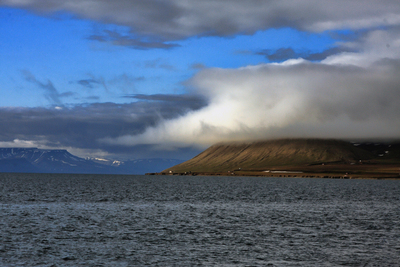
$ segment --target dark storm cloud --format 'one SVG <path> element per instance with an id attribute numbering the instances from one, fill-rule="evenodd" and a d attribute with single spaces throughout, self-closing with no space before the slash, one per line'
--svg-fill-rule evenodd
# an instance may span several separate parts
<path id="1" fill-rule="evenodd" d="M 133 135 L 142 133 L 147 128 L 156 125 L 160 120 L 171 119 L 182 115 L 191 110 L 197 109 L 206 104 L 196 97 L 184 96 L 148 96 L 140 95 L 134 98 L 143 100 L 129 104 L 99 103 L 75 106 L 71 108 L 54 109 L 42 108 L 0 108 L 0 143 L 11 142 L 16 139 L 21 140 L 27 140 L 33 144 L 40 144 L 47 147 L 64 147 L 84 149 L 99 149 L 110 154 L 129 154 L 133 155 L 132 146 L 128 149 L 123 146 L 98 143 L 98 139 L 109 138 L 115 138 L 121 135 Z M 142 146 L 141 148 L 151 149 L 151 146 Z M 146 101 L 154 99 L 158 101 Z"/>
<path id="2" fill-rule="evenodd" d="M 128 26 L 133 34 L 139 38 L 117 36 L 111 37 L 112 33 L 108 33 L 104 36 L 91 36 L 94 40 L 103 41 L 109 38 L 114 39 L 117 45 L 125 45 L 146 48 L 152 47 L 163 48 L 168 47 L 167 41 L 183 39 L 193 36 L 203 36 L 207 35 L 222 36 L 228 36 L 238 34 L 252 34 L 257 31 L 272 28 L 289 27 L 307 31 L 317 32 L 335 29 L 357 29 L 395 25 L 399 23 L 400 15 L 400 6 L 398 1 L 386 0 L 377 1 L 373 0 L 355 0 L 351 1 L 343 0 L 330 1 L 312 0 L 293 1 L 289 0 L 270 1 L 250 0 L 204 0 L 200 1 L 162 0 L 116 0 L 112 1 L 106 0 L 93 1 L 89 0 L 43 0 L 0 0 L 0 4 L 10 6 L 29 9 L 44 13 L 50 13 L 60 11 L 67 11 L 83 18 L 95 20 L 113 24 Z"/>

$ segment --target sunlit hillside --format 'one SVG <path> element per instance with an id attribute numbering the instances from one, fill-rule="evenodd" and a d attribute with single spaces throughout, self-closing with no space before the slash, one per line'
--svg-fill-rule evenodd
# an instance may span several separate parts
<path id="1" fill-rule="evenodd" d="M 222 143 L 214 145 L 192 159 L 183 163 L 170 168 L 164 171 L 183 172 L 195 171 L 208 172 L 216 172 L 229 171 L 241 169 L 252 170 L 262 170 L 274 166 L 282 166 L 305 165 L 337 162 L 350 163 L 374 158 L 374 154 L 367 150 L 359 148 L 353 144 L 345 141 L 326 139 L 281 139 L 279 140 L 260 141 L 248 143 Z"/>

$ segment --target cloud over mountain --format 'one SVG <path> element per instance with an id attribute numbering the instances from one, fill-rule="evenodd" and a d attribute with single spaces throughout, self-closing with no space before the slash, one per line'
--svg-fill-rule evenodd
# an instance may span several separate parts
<path id="1" fill-rule="evenodd" d="M 137 102 L 121 104 L 109 103 L 76 104 L 69 106 L 61 100 L 66 89 L 53 82 L 53 77 L 46 80 L 27 71 L 23 72 L 25 80 L 39 90 L 54 105 L 58 105 L 60 109 L 38 108 L 0 108 L 0 126 L 5 130 L 0 135 L 2 142 L 34 143 L 44 146 L 58 146 L 107 151 L 111 153 L 128 153 L 132 146 L 140 147 L 142 152 L 150 148 L 165 149 L 189 147 L 205 147 L 220 141 L 282 137 L 399 138 L 400 131 L 400 3 L 390 0 L 377 1 L 373 0 L 333 1 L 309 0 L 300 1 L 218 0 L 189 1 L 183 0 L 115 0 L 64 0 L 0 0 L 0 5 L 30 10 L 44 16 L 51 16 L 60 12 L 67 12 L 77 18 L 88 20 L 97 25 L 92 28 L 86 25 L 80 36 L 85 45 L 94 45 L 91 49 L 105 49 L 98 55 L 123 55 L 118 63 L 107 65 L 113 56 L 90 66 L 89 75 L 69 75 L 70 85 L 78 88 L 75 93 L 85 90 L 96 101 L 132 100 Z M 271 29 L 288 28 L 294 32 L 302 31 L 305 35 L 332 37 L 303 49 L 294 43 L 267 45 L 273 35 L 266 34 L 256 39 L 260 46 L 248 46 L 252 39 L 242 38 Z M 230 36 L 239 45 L 221 57 L 213 45 L 221 40 L 228 41 Z M 125 73 L 113 79 L 105 77 L 119 64 Z M 108 92 L 101 98 L 90 93 L 101 86 Z M 205 36 L 213 36 L 209 45 L 205 45 Z M 45 70 L 64 63 L 62 59 Z M 209 61 L 201 61 L 204 54 Z M 232 51 L 245 51 L 234 55 Z M 114 87 L 121 87 L 117 94 Z M 252 59 L 240 61 L 245 57 Z"/>
<path id="2" fill-rule="evenodd" d="M 109 143 L 130 145 L 143 144 L 155 144 L 168 143 L 176 146 L 194 144 L 206 146 L 219 141 L 282 137 L 305 137 L 368 138 L 397 138 L 400 132 L 400 122 L 398 118 L 400 111 L 400 38 L 396 30 L 389 32 L 377 30 L 371 32 L 358 41 L 345 44 L 349 47 L 357 48 L 357 52 L 344 52 L 330 56 L 323 61 L 313 63 L 302 59 L 290 60 L 280 63 L 264 64 L 233 69 L 206 69 L 201 71 L 190 80 L 190 84 L 197 89 L 196 93 L 209 99 L 209 104 L 200 110 L 192 111 L 181 117 L 163 121 L 156 126 L 152 126 L 140 135 L 127 135 L 112 139 L 102 140 Z"/>
<path id="3" fill-rule="evenodd" d="M 252 138 L 295 137 L 303 136 L 352 138 L 357 137 L 397 137 L 400 131 L 400 123 L 397 118 L 400 113 L 400 91 L 398 85 L 400 81 L 399 60 L 366 68 L 351 66 L 338 66 L 300 60 L 281 64 L 268 64 L 237 69 L 209 69 L 202 71 L 190 81 L 198 89 L 197 93 L 202 94 L 209 99 L 209 104 L 200 110 L 192 111 L 181 117 L 163 121 L 156 126 L 150 127 L 142 134 L 105 140 L 110 143 L 131 145 L 144 144 L 163 144 L 186 145 L 197 144 L 207 146 L 213 143 L 225 140 L 240 140 Z"/>

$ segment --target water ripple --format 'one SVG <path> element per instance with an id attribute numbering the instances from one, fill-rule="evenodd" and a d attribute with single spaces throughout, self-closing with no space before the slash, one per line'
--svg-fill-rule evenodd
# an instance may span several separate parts
<path id="1" fill-rule="evenodd" d="M 299 179 L 232 177 L 176 177 L 77 175 L 0 174 L 0 262 L 4 266 L 232 266 L 397 266 L 400 261 L 400 209 L 399 205 L 400 185 L 399 181 Z"/>

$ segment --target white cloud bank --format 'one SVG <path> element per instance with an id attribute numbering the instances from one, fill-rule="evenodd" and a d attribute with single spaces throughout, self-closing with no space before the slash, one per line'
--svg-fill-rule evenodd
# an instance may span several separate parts
<path id="1" fill-rule="evenodd" d="M 292 60 L 281 63 L 265 64 L 234 69 L 203 69 L 188 82 L 195 88 L 196 93 L 208 98 L 209 103 L 206 107 L 172 120 L 166 120 L 154 127 L 148 128 L 143 134 L 102 140 L 107 143 L 125 145 L 149 144 L 175 146 L 186 146 L 191 145 L 206 146 L 222 141 L 285 137 L 322 137 L 345 138 L 400 138 L 400 35 L 396 30 L 388 31 L 377 30 L 370 33 L 356 43 L 345 44 L 355 46 L 361 52 L 353 53 L 347 52 L 329 57 L 322 62 L 314 63 L 302 59 Z"/>

